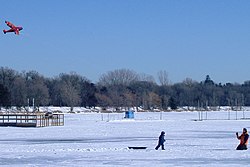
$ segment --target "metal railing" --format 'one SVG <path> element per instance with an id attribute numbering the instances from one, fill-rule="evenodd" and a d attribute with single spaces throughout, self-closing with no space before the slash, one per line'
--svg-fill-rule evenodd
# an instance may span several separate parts
<path id="1" fill-rule="evenodd" d="M 64 124 L 64 115 L 62 114 L 50 114 L 48 115 L 44 113 L 14 113 L 12 114 L 4 114 L 0 115 L 0 126 L 9 126 L 28 127 L 36 127 L 55 126 L 63 126 Z"/>

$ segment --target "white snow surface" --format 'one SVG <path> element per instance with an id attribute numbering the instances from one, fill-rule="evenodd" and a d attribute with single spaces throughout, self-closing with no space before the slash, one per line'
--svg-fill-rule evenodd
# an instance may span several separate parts
<path id="1" fill-rule="evenodd" d="M 198 112 L 147 112 L 145 113 L 135 112 L 135 119 L 124 119 L 124 113 L 117 113 L 107 114 L 97 113 L 65 114 L 65 126 L 54 126 L 39 128 L 0 127 L 0 166 L 29 167 L 39 166 L 44 167 L 55 166 L 86 167 L 113 166 L 118 167 L 133 166 L 137 167 L 168 166 L 220 166 L 224 167 L 247 166 L 250 164 L 250 150 L 242 151 L 235 150 L 239 142 L 236 138 L 235 131 L 241 133 L 244 127 L 250 129 L 250 120 L 246 119 L 239 119 L 244 116 L 246 118 L 250 117 L 250 111 L 242 112 L 232 112 L 228 121 L 228 111 L 219 111 L 215 112 L 207 112 L 206 118 L 210 120 L 193 121 L 198 118 Z M 165 150 L 155 150 L 158 141 L 158 137 L 163 129 L 166 133 Z M 129 146 L 134 146 L 147 147 L 147 149 L 137 150 L 128 149 Z"/>

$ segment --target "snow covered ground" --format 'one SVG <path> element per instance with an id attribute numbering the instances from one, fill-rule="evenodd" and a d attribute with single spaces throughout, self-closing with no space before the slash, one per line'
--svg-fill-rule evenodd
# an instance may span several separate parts
<path id="1" fill-rule="evenodd" d="M 81 167 L 116 166 L 121 167 L 129 166 L 142 167 L 163 166 L 219 166 L 230 167 L 250 165 L 250 150 L 242 151 L 236 151 L 235 149 L 239 142 L 234 135 L 236 131 L 241 133 L 244 126 L 250 130 L 250 120 L 246 119 L 242 120 L 241 117 L 250 118 L 250 111 L 242 112 L 230 112 L 230 119 L 227 111 L 221 111 L 217 112 L 204 112 L 202 117 L 210 120 L 198 121 L 193 121 L 199 118 L 198 112 L 173 112 L 161 113 L 157 112 L 135 113 L 135 120 L 127 120 L 123 119 L 124 113 L 103 114 L 99 113 L 73 114 L 65 114 L 65 126 L 57 127 L 31 128 L 7 127 L 0 127 L 0 166 L 23 166 L 27 167 L 40 166 L 77 166 Z M 163 129 L 166 133 L 166 141 L 165 146 L 166 150 L 154 150 L 159 136 Z M 148 148 L 144 150 L 130 150 L 127 146 L 144 146 Z"/>

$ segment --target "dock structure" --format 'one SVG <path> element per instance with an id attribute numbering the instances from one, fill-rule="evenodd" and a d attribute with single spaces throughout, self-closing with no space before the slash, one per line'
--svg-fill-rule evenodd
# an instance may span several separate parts
<path id="1" fill-rule="evenodd" d="M 0 115 L 0 126 L 6 126 L 25 127 L 37 127 L 56 126 L 64 126 L 64 114 L 59 114 L 35 113 L 10 113 L 6 114 L 4 113 Z"/>

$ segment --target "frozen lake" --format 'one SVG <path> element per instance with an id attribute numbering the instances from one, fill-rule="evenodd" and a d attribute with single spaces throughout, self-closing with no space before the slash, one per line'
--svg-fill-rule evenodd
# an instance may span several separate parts
<path id="1" fill-rule="evenodd" d="M 197 121 L 193 121 L 198 118 L 198 112 L 179 112 L 157 113 L 153 112 L 141 113 L 135 113 L 135 120 L 123 120 L 124 114 L 100 114 L 96 113 L 82 114 L 65 114 L 65 126 L 57 127 L 33 128 L 1 127 L 0 136 L 0 166 L 33 166 L 91 166 L 137 166 L 149 167 L 156 166 L 222 166 L 229 167 L 246 165 L 250 164 L 250 150 L 242 151 L 235 150 L 239 142 L 236 138 L 235 133 L 237 130 L 241 134 L 243 126 L 250 130 L 250 120 L 246 119 L 242 121 L 241 117 L 250 118 L 250 112 L 232 112 L 229 117 L 228 112 L 204 112 L 203 117 L 211 120 Z M 166 137 L 165 150 L 154 150 L 158 140 L 159 135 L 163 129 L 166 133 Z M 148 148 L 144 150 L 131 150 L 127 148 L 130 146 L 143 146 Z"/>

